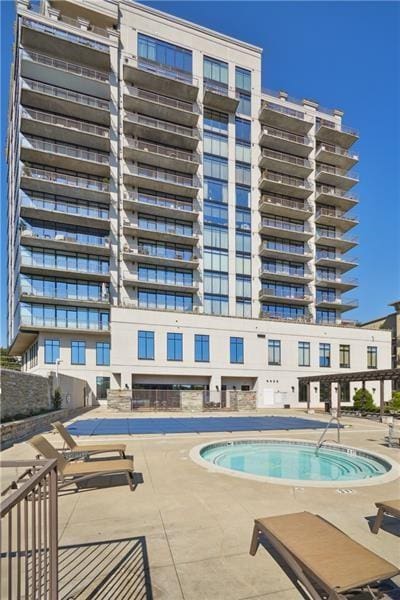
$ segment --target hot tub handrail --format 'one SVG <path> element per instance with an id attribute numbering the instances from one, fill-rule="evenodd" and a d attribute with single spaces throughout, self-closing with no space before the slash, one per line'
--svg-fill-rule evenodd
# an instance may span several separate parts
<path id="1" fill-rule="evenodd" d="M 330 426 L 333 421 L 337 421 L 337 438 L 336 442 L 340 445 L 340 431 L 341 425 L 339 417 L 337 414 L 333 414 L 335 415 L 332 415 L 326 426 L 319 439 L 316 446 L 316 454 L 322 445 L 325 440 L 325 436 L 328 431 Z"/>

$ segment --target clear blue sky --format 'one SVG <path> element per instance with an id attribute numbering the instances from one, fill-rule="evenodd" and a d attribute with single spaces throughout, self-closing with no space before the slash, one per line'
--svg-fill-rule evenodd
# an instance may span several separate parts
<path id="1" fill-rule="evenodd" d="M 302 2 L 241 2 L 164 1 L 145 4 L 263 47 L 263 86 L 272 89 L 283 89 L 295 97 L 316 99 L 323 106 L 340 108 L 345 111 L 344 122 L 358 129 L 361 135 L 357 148 L 360 155 L 360 163 L 357 168 L 361 183 L 354 189 L 361 198 L 356 211 L 361 224 L 354 232 L 360 236 L 360 247 L 354 252 L 359 258 L 360 267 L 352 272 L 360 281 L 360 287 L 351 295 L 359 299 L 359 308 L 348 313 L 349 317 L 366 321 L 386 312 L 388 303 L 400 299 L 400 133 L 399 116 L 400 94 L 400 5 L 396 2 Z M 3 148 L 7 121 L 7 94 L 12 42 L 14 11 L 12 1 L 0 1 L 2 35 L 1 70 L 1 123 Z M 1 298 L 2 342 L 5 342 L 6 298 L 5 281 L 6 189 L 4 155 L 2 151 L 2 204 L 1 208 L 2 236 L 2 294 Z"/>

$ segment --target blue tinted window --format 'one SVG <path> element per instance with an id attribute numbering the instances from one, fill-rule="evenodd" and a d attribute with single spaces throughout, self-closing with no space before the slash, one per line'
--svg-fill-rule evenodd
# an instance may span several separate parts
<path id="1" fill-rule="evenodd" d="M 80 365 L 86 365 L 86 341 L 71 341 L 71 364 Z"/>
<path id="2" fill-rule="evenodd" d="M 192 55 L 191 51 L 187 50 L 166 42 L 141 34 L 138 34 L 138 53 L 139 57 L 155 62 L 157 62 L 168 67 L 190 73 L 192 72 Z"/>
<path id="3" fill-rule="evenodd" d="M 237 118 L 236 119 L 236 139 L 248 142 L 252 141 L 251 140 L 251 121 L 245 119 Z"/>
<path id="4" fill-rule="evenodd" d="M 204 173 L 205 177 L 209 177 L 221 180 L 228 180 L 228 163 L 227 159 L 208 155 L 204 155 Z"/>
<path id="5" fill-rule="evenodd" d="M 138 359 L 142 359 L 153 360 L 154 358 L 154 332 L 150 331 L 138 331 Z"/>
<path id="6" fill-rule="evenodd" d="M 54 339 L 46 339 L 44 344 L 45 354 L 45 364 L 56 364 L 56 362 L 60 357 L 60 340 Z"/>
<path id="7" fill-rule="evenodd" d="M 239 229 L 243 230 L 250 231 L 251 227 L 251 214 L 250 210 L 242 209 L 236 209 L 236 228 Z"/>
<path id="8" fill-rule="evenodd" d="M 224 182 L 208 178 L 204 178 L 204 198 L 215 202 L 228 203 L 228 186 L 226 182 Z"/>
<path id="9" fill-rule="evenodd" d="M 239 104 L 237 110 L 238 113 L 249 116 L 251 115 L 251 97 L 249 94 L 242 92 L 237 92 L 235 97 L 239 100 Z"/>
<path id="10" fill-rule="evenodd" d="M 228 315 L 229 303 L 228 296 L 208 294 L 206 293 L 204 296 L 204 312 L 208 314 L 221 315 L 225 316 Z"/>
<path id="11" fill-rule="evenodd" d="M 239 206 L 243 207 L 250 208 L 251 202 L 251 188 L 243 186 L 236 185 L 236 205 Z"/>
<path id="12" fill-rule="evenodd" d="M 319 363 L 320 367 L 330 367 L 331 363 L 331 351 L 330 344 L 328 343 L 320 343 L 319 346 Z"/>
<path id="13" fill-rule="evenodd" d="M 208 79 L 217 82 L 227 87 L 228 83 L 228 67 L 227 63 L 213 59 L 208 57 L 204 57 L 204 79 Z"/>
<path id="14" fill-rule="evenodd" d="M 209 362 L 209 335 L 199 335 L 195 334 L 195 362 Z"/>
<path id="15" fill-rule="evenodd" d="M 227 207 L 213 204 L 206 202 L 204 204 L 204 223 L 213 223 L 221 225 L 228 225 L 228 211 Z"/>
<path id="16" fill-rule="evenodd" d="M 236 89 L 245 90 L 243 91 L 251 92 L 251 72 L 245 69 L 236 66 L 235 73 L 235 83 Z"/>
<path id="17" fill-rule="evenodd" d="M 244 363 L 244 341 L 242 337 L 230 337 L 230 363 Z"/>
<path id="18" fill-rule="evenodd" d="M 96 365 L 101 366 L 110 366 L 110 342 L 96 342 Z"/>
<path id="19" fill-rule="evenodd" d="M 183 361 L 183 335 L 179 333 L 167 333 L 167 360 L 172 361 Z"/>
<path id="20" fill-rule="evenodd" d="M 190 294 L 183 294 L 171 292 L 164 292 L 156 290 L 148 290 L 140 289 L 138 295 L 139 307 L 142 308 L 184 311 L 192 311 L 193 305 L 193 296 Z"/>
<path id="21" fill-rule="evenodd" d="M 212 110 L 204 108 L 203 126 L 205 130 L 210 130 L 214 132 L 223 134 L 227 136 L 228 130 L 228 123 L 229 119 L 227 114 Z"/>

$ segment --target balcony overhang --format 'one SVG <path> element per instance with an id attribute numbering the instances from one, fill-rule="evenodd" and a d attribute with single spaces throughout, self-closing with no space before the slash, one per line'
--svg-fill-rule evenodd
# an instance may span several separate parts
<path id="1" fill-rule="evenodd" d="M 134 276 L 130 275 L 123 275 L 124 285 L 151 289 L 170 291 L 179 292 L 191 293 L 193 294 L 197 293 L 197 286 L 193 285 L 181 285 L 169 283 L 159 282 L 151 282 L 139 280 Z"/>
<path id="2" fill-rule="evenodd" d="M 356 267 L 358 263 L 355 259 L 345 259 L 338 257 L 322 257 L 314 259 L 317 266 L 322 266 L 333 267 L 340 270 L 343 273 L 348 271 Z"/>
<path id="3" fill-rule="evenodd" d="M 326 191 L 320 191 L 316 190 L 316 203 L 325 204 L 329 205 L 329 206 L 333 205 L 341 210 L 345 211 L 349 210 L 359 203 L 358 202 L 357 198 L 349 196 L 344 196 L 334 191 L 330 192 Z"/>
<path id="4" fill-rule="evenodd" d="M 332 300 L 325 299 L 323 300 L 316 300 L 316 306 L 319 308 L 335 309 L 339 312 L 345 312 L 353 309 L 357 307 L 357 303 L 340 299 Z"/>
<path id="5" fill-rule="evenodd" d="M 354 132 L 345 131 L 322 124 L 316 131 L 316 137 L 318 140 L 325 141 L 331 144 L 337 145 L 346 148 L 348 148 L 354 144 L 359 138 L 358 134 Z"/>
<path id="6" fill-rule="evenodd" d="M 136 174 L 133 172 L 125 170 L 124 175 L 124 181 L 129 184 L 144 188 L 169 194 L 174 194 L 192 198 L 197 196 L 199 188 L 193 186 L 171 182 L 154 178 L 155 177 L 147 177 L 143 175 Z"/>
<path id="7" fill-rule="evenodd" d="M 124 132 L 133 136 L 146 139 L 146 140 L 161 144 L 176 146 L 182 149 L 195 151 L 199 142 L 199 138 L 196 130 L 186 132 L 177 130 L 172 132 L 169 128 L 165 129 L 162 127 L 162 123 L 158 124 L 157 123 L 151 124 L 150 122 L 146 123 L 145 120 L 140 121 L 140 116 L 137 121 L 129 119 L 129 116 L 124 116 Z"/>
<path id="8" fill-rule="evenodd" d="M 162 149 L 158 152 L 153 151 L 150 143 L 147 150 L 144 143 L 141 147 L 136 147 L 134 143 L 130 143 L 128 139 L 125 138 L 124 147 L 124 157 L 134 161 L 166 169 L 170 169 L 184 173 L 194 174 L 197 172 L 199 165 L 199 161 L 194 156 L 192 160 L 181 158 L 178 154 L 174 156 L 172 151 L 170 155 L 162 153 Z"/>
<path id="9" fill-rule="evenodd" d="M 205 106 L 221 111 L 231 113 L 236 113 L 237 109 L 239 105 L 239 101 L 235 98 L 230 96 L 228 90 L 226 92 L 222 90 L 220 91 L 217 89 L 212 89 L 205 87 L 204 92 L 203 102 Z"/>
<path id="10" fill-rule="evenodd" d="M 38 336 L 40 330 L 30 329 L 26 329 L 21 327 L 18 332 L 14 339 L 9 348 L 9 356 L 20 356 L 34 343 Z"/>
<path id="11" fill-rule="evenodd" d="M 357 177 L 350 174 L 332 173 L 328 171 L 321 170 L 316 172 L 316 181 L 322 184 L 325 184 L 337 187 L 346 191 L 350 189 L 359 182 L 358 181 Z"/>
<path id="12" fill-rule="evenodd" d="M 317 212 L 315 219 L 315 223 L 318 224 L 339 227 L 341 231 L 345 232 L 350 230 L 358 224 L 358 220 L 354 219 L 348 218 L 339 214 L 330 214 L 329 212 L 320 214 Z"/>
<path id="13" fill-rule="evenodd" d="M 293 202 L 293 205 L 287 204 L 284 203 L 280 204 L 273 199 L 269 201 L 267 197 L 262 196 L 259 205 L 259 210 L 266 213 L 270 214 L 286 216 L 300 219 L 305 220 L 309 218 L 312 213 L 312 208 L 306 204 L 303 208 L 297 207 Z"/>
<path id="14" fill-rule="evenodd" d="M 170 217 L 187 220 L 194 221 L 198 220 L 199 212 L 197 211 L 192 211 L 182 210 L 175 208 L 142 202 L 138 199 L 124 198 L 124 208 L 143 212 L 154 215 L 163 215 Z"/>
<path id="15" fill-rule="evenodd" d="M 311 260 L 312 256 L 310 253 L 300 254 L 295 252 L 291 252 L 286 250 L 282 250 L 267 248 L 262 244 L 259 251 L 260 256 L 267 257 L 271 257 L 281 259 L 289 260 L 295 262 L 300 262 L 305 263 Z"/>
<path id="16" fill-rule="evenodd" d="M 85 244 L 78 242 L 63 239 L 47 238 L 41 238 L 33 236 L 21 235 L 21 245 L 27 246 L 76 252 L 80 252 L 107 256 L 110 254 L 110 250 L 109 246 L 100 246 Z"/>
<path id="17" fill-rule="evenodd" d="M 280 151 L 305 158 L 308 156 L 313 148 L 309 143 L 301 143 L 297 141 L 291 140 L 274 135 L 266 128 L 261 130 L 259 142 L 261 146 L 265 146 L 274 150 Z"/>
<path id="18" fill-rule="evenodd" d="M 259 300 L 264 302 L 267 301 L 273 301 L 274 303 L 281 304 L 307 305 L 312 302 L 312 296 L 306 296 L 300 297 L 292 296 L 284 297 L 274 294 L 272 290 L 270 291 L 261 289 L 259 293 Z"/>
<path id="19" fill-rule="evenodd" d="M 198 236 L 195 235 L 191 236 L 181 235 L 176 233 L 155 231 L 142 228 L 138 225 L 130 224 L 124 224 L 123 228 L 124 232 L 130 235 L 134 235 L 140 237 L 153 240 L 163 240 L 183 244 L 190 246 L 195 246 L 198 242 Z"/>
<path id="20" fill-rule="evenodd" d="M 41 208 L 37 208 L 33 206 L 25 206 L 21 205 L 21 216 L 50 221 L 54 222 L 55 219 L 59 223 L 74 224 L 82 226 L 89 226 L 93 228 L 104 230 L 109 230 L 109 219 L 104 219 L 71 213 L 65 213 L 60 211 L 48 210 Z"/>
<path id="21" fill-rule="evenodd" d="M 283 228 L 276 227 L 270 224 L 263 223 L 263 221 L 261 221 L 259 232 L 262 234 L 287 239 L 291 239 L 301 241 L 306 241 L 312 237 L 313 233 L 310 231 L 303 231 L 291 230 Z"/>
<path id="22" fill-rule="evenodd" d="M 351 249 L 358 245 L 358 241 L 355 239 L 348 239 L 339 236 L 335 237 L 326 236 L 317 234 L 316 239 L 316 244 L 333 247 L 338 249 L 342 252 L 346 252 Z"/>
<path id="23" fill-rule="evenodd" d="M 347 170 L 353 167 L 357 163 L 359 159 L 356 154 L 348 153 L 342 153 L 331 150 L 329 150 L 329 145 L 325 146 L 322 144 L 316 153 L 316 161 L 324 163 L 329 164 L 336 167 Z"/>
<path id="24" fill-rule="evenodd" d="M 299 116 L 291 115 L 270 108 L 267 103 L 263 102 L 259 114 L 259 120 L 264 124 L 298 134 L 307 134 L 311 128 L 313 124 L 311 120 L 303 119 Z"/>
<path id="25" fill-rule="evenodd" d="M 34 295 L 27 293 L 21 293 L 20 296 L 21 301 L 37 303 L 49 305 L 55 305 L 87 307 L 91 307 L 108 308 L 110 304 L 109 300 L 105 301 L 101 300 L 89 300 L 77 299 L 61 298 L 40 296 Z"/>
<path id="26" fill-rule="evenodd" d="M 318 287 L 329 288 L 334 288 L 344 292 L 355 288 L 359 285 L 355 280 L 344 281 L 340 279 L 328 279 L 322 280 L 324 279 L 319 279 L 317 274 L 316 280 L 316 284 Z"/>
<path id="27" fill-rule="evenodd" d="M 124 108 L 134 112 L 149 115 L 157 119 L 175 122 L 188 127 L 195 127 L 199 119 L 199 112 L 194 108 L 191 110 L 179 106 L 179 101 L 177 99 L 174 107 L 173 99 L 168 99 L 163 101 L 163 97 L 153 92 L 155 99 L 153 100 L 149 97 L 140 97 L 141 90 L 137 88 L 130 89 L 126 86 L 123 93 L 124 101 Z M 143 90 L 143 94 L 148 94 L 147 90 Z"/>
<path id="28" fill-rule="evenodd" d="M 287 183 L 283 181 L 276 181 L 269 178 L 265 176 L 261 176 L 259 182 L 259 188 L 263 191 L 267 191 L 278 194 L 287 195 L 296 198 L 307 199 L 312 193 L 312 189 L 304 186 Z"/>
<path id="29" fill-rule="evenodd" d="M 62 276 L 67 276 L 67 277 L 81 280 L 102 281 L 106 282 L 110 280 L 110 273 L 99 273 L 75 271 L 67 268 L 54 268 L 43 266 L 37 266 L 21 264 L 20 268 L 21 272 L 39 275 L 59 277 Z"/>
<path id="30" fill-rule="evenodd" d="M 154 255 L 139 253 L 141 252 L 130 252 L 124 251 L 123 255 L 125 260 L 131 262 L 144 263 L 158 265 L 177 267 L 181 267 L 191 269 L 196 269 L 199 265 L 198 260 L 194 258 L 190 259 L 181 259 L 169 257 L 154 256 Z"/>
<path id="31" fill-rule="evenodd" d="M 290 175 L 304 178 L 308 177 L 313 170 L 312 164 L 301 164 L 302 161 L 296 162 L 290 162 L 284 158 L 280 159 L 266 155 L 265 153 L 261 153 L 259 161 L 259 167 L 286 174 Z"/>
<path id="32" fill-rule="evenodd" d="M 260 274 L 260 279 L 268 279 L 270 280 L 304 284 L 313 279 L 313 276 L 309 273 L 304 273 L 304 275 L 287 273 L 279 272 L 271 272 L 262 270 Z"/>
<path id="33" fill-rule="evenodd" d="M 22 173 L 21 178 L 21 187 L 26 187 L 31 190 L 54 194 L 69 196 L 71 198 L 90 200 L 109 204 L 110 199 L 110 195 L 109 191 L 101 191 L 73 185 L 43 178 L 38 178 Z"/>
<path id="34" fill-rule="evenodd" d="M 123 73 L 124 79 L 129 81 L 140 87 L 168 96 L 179 98 L 190 101 L 195 101 L 198 95 L 198 86 L 196 81 L 188 76 L 185 81 L 185 75 L 171 72 L 169 77 L 166 72 L 162 73 L 162 67 L 158 68 L 156 65 L 152 66 L 151 64 L 140 66 L 136 59 L 130 59 L 126 57 L 123 67 Z"/>
<path id="35" fill-rule="evenodd" d="M 53 152 L 50 150 L 36 148 L 28 145 L 21 144 L 21 160 L 38 164 L 40 163 L 48 167 L 53 167 L 65 169 L 72 171 L 78 171 L 82 173 L 91 174 L 105 177 L 109 175 L 110 171 L 110 167 L 109 162 L 101 163 L 94 160 L 86 160 L 80 157 L 73 157 L 66 154 Z"/>

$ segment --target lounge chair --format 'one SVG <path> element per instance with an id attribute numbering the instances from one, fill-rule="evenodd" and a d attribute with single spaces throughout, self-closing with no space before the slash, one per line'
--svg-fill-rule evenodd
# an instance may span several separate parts
<path id="1" fill-rule="evenodd" d="M 61 422 L 55 422 L 51 424 L 58 432 L 69 449 L 73 452 L 78 452 L 90 454 L 106 453 L 111 452 L 117 452 L 123 458 L 125 458 L 126 444 L 120 444 L 116 443 L 108 444 L 77 444 L 66 428 L 65 428 Z"/>
<path id="2" fill-rule="evenodd" d="M 91 478 L 98 476 L 120 474 L 125 474 L 131 490 L 135 488 L 133 478 L 134 465 L 132 457 L 122 459 L 102 460 L 72 461 L 67 461 L 62 454 L 55 449 L 49 441 L 40 435 L 35 435 L 29 442 L 40 454 L 46 458 L 56 458 L 59 481 L 59 488 L 65 487 L 73 483 L 77 484 Z"/>
<path id="3" fill-rule="evenodd" d="M 391 500 L 387 501 L 379 502 L 375 503 L 375 505 L 378 509 L 377 515 L 373 526 L 371 530 L 373 534 L 377 534 L 382 524 L 384 516 L 387 515 L 400 519 L 400 500 Z"/>
<path id="4" fill-rule="evenodd" d="M 269 517 L 255 520 L 253 535 L 250 550 L 250 555 L 255 555 L 260 542 L 260 535 L 265 535 L 268 541 L 290 568 L 313 600 L 321 600 L 325 598 L 332 600 L 346 599 L 346 593 L 365 588 L 371 593 L 371 598 L 375 597 L 368 586 L 390 578 L 400 573 L 399 569 L 353 540 L 339 529 L 321 517 L 307 512 L 302 512 L 286 515 Z"/>

